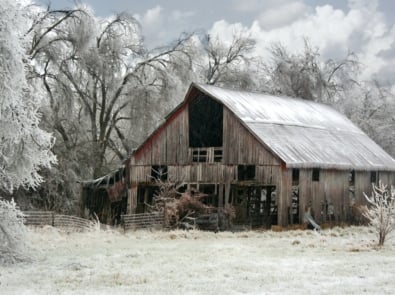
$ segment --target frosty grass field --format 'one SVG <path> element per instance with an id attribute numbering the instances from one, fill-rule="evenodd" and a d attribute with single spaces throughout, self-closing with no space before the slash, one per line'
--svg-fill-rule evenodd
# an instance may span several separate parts
<path id="1" fill-rule="evenodd" d="M 276 232 L 268 231 L 226 232 L 218 233 L 195 231 L 183 231 L 157 232 L 141 231 L 124 233 L 113 231 L 106 231 L 82 233 L 68 232 L 50 227 L 39 229 L 30 229 L 29 233 L 34 251 L 34 261 L 7 267 L 0 267 L 0 295 L 47 294 L 252 294 L 395 294 L 395 238 L 388 240 L 382 249 L 375 248 L 377 238 L 371 228 L 363 227 L 336 228 L 325 230 L 320 234 L 310 231 L 296 231 Z"/>

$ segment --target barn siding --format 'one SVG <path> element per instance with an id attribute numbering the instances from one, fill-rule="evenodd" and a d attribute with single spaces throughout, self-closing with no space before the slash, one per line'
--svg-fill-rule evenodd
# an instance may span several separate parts
<path id="1" fill-rule="evenodd" d="M 350 202 L 349 195 L 349 184 L 348 179 L 349 175 L 349 171 L 335 170 L 320 170 L 320 176 L 319 181 L 312 181 L 312 169 L 300 169 L 299 194 L 299 202 L 300 222 L 303 222 L 303 215 L 307 206 L 311 206 L 314 219 L 318 222 L 323 222 L 327 220 L 325 204 L 332 204 L 334 207 L 334 214 L 337 221 L 343 221 L 347 219 L 347 215 L 349 211 Z"/>
<path id="2" fill-rule="evenodd" d="M 271 153 L 265 149 L 262 145 L 240 121 L 234 114 L 224 107 L 224 127 L 223 150 L 223 160 L 225 164 L 243 164 L 266 165 L 280 165 L 280 161 Z"/>
<path id="3" fill-rule="evenodd" d="M 277 195 L 278 217 L 278 224 L 282 226 L 288 226 L 288 216 L 289 208 L 291 205 L 292 182 L 292 169 L 283 169 L 281 176 L 277 180 Z"/>
<path id="4" fill-rule="evenodd" d="M 150 140 L 145 143 L 134 157 L 132 155 L 132 165 L 173 165 L 178 164 L 182 165 L 188 163 L 189 130 L 188 129 L 188 108 L 184 108 L 172 117 L 152 135 Z"/>
<path id="5" fill-rule="evenodd" d="M 355 202 L 358 204 L 368 204 L 365 198 L 363 195 L 364 193 L 370 196 L 372 192 L 371 171 L 357 171 L 355 174 Z M 388 186 L 388 188 L 395 185 L 395 172 L 389 171 L 374 171 L 378 173 L 377 174 L 376 185 L 378 185 L 379 181 Z"/>
<path id="6" fill-rule="evenodd" d="M 128 189 L 128 199 L 127 214 L 131 214 L 136 212 L 137 204 L 137 185 L 134 185 L 133 187 L 132 185 L 130 189 Z"/>
<path id="7" fill-rule="evenodd" d="M 279 160 L 266 150 L 244 126 L 239 121 L 228 109 L 224 107 L 223 154 L 222 162 L 208 163 L 192 163 L 192 158 L 189 146 L 188 107 L 185 106 L 174 116 L 156 132 L 152 136 L 151 140 L 145 143 L 138 152 L 131 160 L 130 177 L 131 183 L 148 182 L 152 181 L 150 178 L 152 165 L 168 165 L 168 174 L 170 179 L 184 180 L 185 182 L 226 183 L 237 181 L 237 164 L 244 164 L 256 165 L 256 181 L 265 184 L 277 184 L 280 176 Z"/>
<path id="8" fill-rule="evenodd" d="M 368 195 L 370 195 L 372 191 L 371 176 L 371 172 L 369 171 L 356 171 L 355 174 L 355 186 L 354 199 L 356 204 L 366 204 L 366 201 L 363 195 L 364 192 Z"/>
<path id="9" fill-rule="evenodd" d="M 350 189 L 349 182 L 349 171 L 329 170 L 325 170 L 321 172 L 323 173 L 322 182 L 320 178 L 321 187 L 323 185 L 323 195 L 319 201 L 325 203 L 334 205 L 334 211 L 335 219 L 339 221 L 345 221 L 349 212 L 350 205 L 349 190 Z M 327 219 L 325 208 L 321 207 L 321 211 L 323 211 L 320 217 L 322 223 Z"/>
<path id="10" fill-rule="evenodd" d="M 189 165 L 168 165 L 168 175 L 170 180 L 182 180 L 186 182 L 219 183 L 225 184 L 227 182 L 237 182 L 238 175 L 237 174 L 237 165 L 225 165 L 221 163 L 194 163 Z M 266 185 L 278 185 L 281 174 L 281 170 L 280 166 L 256 166 L 256 176 L 254 182 Z M 134 165 L 130 167 L 131 183 L 135 184 L 138 183 L 143 183 L 152 182 L 151 173 L 151 164 L 147 165 Z"/>
<path id="11" fill-rule="evenodd" d="M 312 170 L 306 169 L 301 169 L 299 173 L 299 210 L 300 222 L 303 223 L 303 216 L 306 207 L 311 205 L 312 204 L 311 191 L 311 186 Z"/>

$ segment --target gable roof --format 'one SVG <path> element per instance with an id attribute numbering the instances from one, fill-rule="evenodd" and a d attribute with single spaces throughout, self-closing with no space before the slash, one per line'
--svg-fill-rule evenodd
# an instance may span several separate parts
<path id="1" fill-rule="evenodd" d="M 271 96 L 265 94 L 231 90 L 209 85 L 192 84 L 188 93 L 191 93 L 191 89 L 195 88 L 220 102 L 236 115 L 248 130 L 266 147 L 286 163 L 288 168 L 323 168 L 365 170 L 388 170 L 395 171 L 395 160 L 346 117 L 327 105 L 297 98 Z"/>

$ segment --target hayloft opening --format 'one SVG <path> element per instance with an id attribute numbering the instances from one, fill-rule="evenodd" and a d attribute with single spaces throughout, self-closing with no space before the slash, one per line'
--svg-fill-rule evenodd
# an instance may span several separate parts
<path id="1" fill-rule="evenodd" d="M 222 147 L 223 141 L 223 105 L 206 95 L 201 94 L 189 103 L 189 146 L 192 148 L 217 147 Z"/>

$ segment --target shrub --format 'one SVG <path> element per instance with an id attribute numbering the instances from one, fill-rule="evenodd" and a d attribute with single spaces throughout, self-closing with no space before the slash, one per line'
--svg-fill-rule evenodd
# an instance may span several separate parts
<path id="1" fill-rule="evenodd" d="M 389 191 L 386 186 L 380 181 L 378 187 L 373 183 L 373 191 L 370 197 L 364 193 L 364 195 L 369 204 L 368 208 L 363 214 L 369 221 L 370 225 L 374 227 L 379 239 L 378 245 L 383 246 L 386 238 L 389 233 L 393 230 L 395 209 L 395 190 L 392 186 Z"/>
<path id="2" fill-rule="evenodd" d="M 0 198 L 0 264 L 9 264 L 29 260 L 28 254 L 27 233 L 26 228 L 23 222 L 24 215 L 19 209 L 13 199 L 10 202 Z"/>

